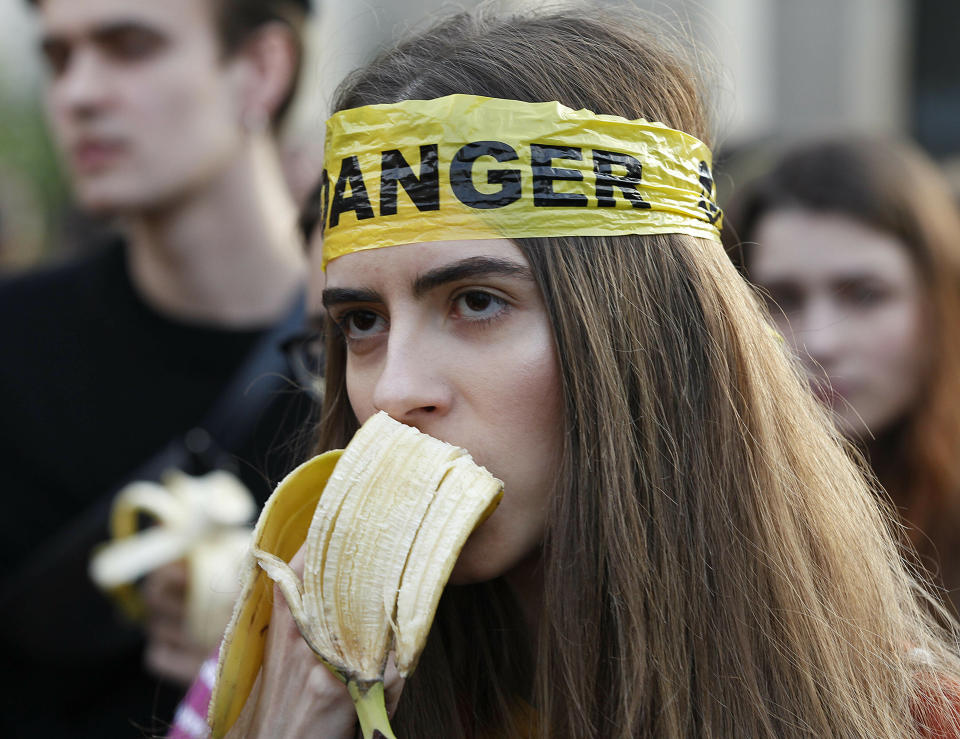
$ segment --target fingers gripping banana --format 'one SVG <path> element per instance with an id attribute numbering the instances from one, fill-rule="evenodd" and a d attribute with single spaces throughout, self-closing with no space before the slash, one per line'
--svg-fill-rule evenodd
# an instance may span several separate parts
<path id="1" fill-rule="evenodd" d="M 188 577 L 186 604 L 188 633 L 198 646 L 212 648 L 216 646 L 230 617 L 237 594 L 237 562 L 249 545 L 251 533 L 249 524 L 256 511 L 256 503 L 247 488 L 233 475 L 224 471 L 215 471 L 201 477 L 193 477 L 172 469 L 163 476 L 163 483 L 136 482 L 122 489 L 113 501 L 110 523 L 112 541 L 98 548 L 91 559 L 89 572 L 93 582 L 112 595 L 129 617 L 138 620 L 143 614 L 143 604 L 133 583 L 154 569 L 182 558 L 187 559 Z M 145 513 L 159 524 L 138 532 L 138 516 Z"/>
<path id="2" fill-rule="evenodd" d="M 244 585 L 220 652 L 220 662 L 209 717 L 214 737 L 222 737 L 235 722 L 259 673 L 272 604 L 272 581 L 276 581 L 307 644 L 347 686 L 355 704 L 365 739 L 381 734 L 393 738 L 384 706 L 383 677 L 389 652 L 394 651 L 401 677 L 412 673 L 422 652 L 441 596 L 460 551 L 472 531 L 494 510 L 502 494 L 502 483 L 472 461 L 466 451 L 437 440 L 379 413 L 365 423 L 345 450 L 326 453 L 299 467 L 280 484 L 260 515 L 244 577 Z M 286 563 L 305 542 L 305 560 L 302 580 Z"/>

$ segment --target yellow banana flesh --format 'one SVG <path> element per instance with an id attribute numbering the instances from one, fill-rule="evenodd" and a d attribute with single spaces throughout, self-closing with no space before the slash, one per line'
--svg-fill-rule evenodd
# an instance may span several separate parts
<path id="1" fill-rule="evenodd" d="M 273 596 L 268 577 L 276 581 L 305 640 L 324 663 L 346 682 L 358 713 L 364 737 L 393 737 L 384 707 L 383 674 L 390 651 L 395 651 L 398 670 L 403 677 L 413 670 L 425 644 L 439 600 L 460 551 L 472 531 L 493 511 L 502 494 L 502 484 L 470 458 L 466 451 L 440 441 L 379 413 L 365 423 L 343 453 L 327 453 L 298 468 L 280 484 L 258 520 L 245 584 L 221 650 L 219 674 L 209 715 L 214 737 L 222 737 L 238 717 L 259 670 Z M 305 542 L 305 560 L 302 580 L 286 563 Z"/>

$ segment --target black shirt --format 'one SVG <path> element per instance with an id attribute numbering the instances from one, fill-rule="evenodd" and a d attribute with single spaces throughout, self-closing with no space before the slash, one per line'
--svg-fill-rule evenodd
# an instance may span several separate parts
<path id="1" fill-rule="evenodd" d="M 123 243 L 114 239 L 93 254 L 73 263 L 0 282 L 0 488 L 5 508 L 0 520 L 3 570 L 0 579 L 0 655 L 21 684 L 4 695 L 7 706 L 0 708 L 0 736 L 139 736 L 133 724 L 161 730 L 180 692 L 145 675 L 141 667 L 142 641 L 137 629 L 122 625 L 85 576 L 90 539 L 105 539 L 106 500 L 159 451 L 202 422 L 239 368 L 274 335 L 266 330 L 232 330 L 171 320 L 147 306 L 131 286 Z M 310 433 L 304 420 L 311 409 L 306 398 L 278 376 L 256 380 L 271 383 L 268 399 L 224 452 L 261 502 L 296 459 L 300 439 Z M 294 325 L 302 315 L 302 299 L 287 321 Z"/>

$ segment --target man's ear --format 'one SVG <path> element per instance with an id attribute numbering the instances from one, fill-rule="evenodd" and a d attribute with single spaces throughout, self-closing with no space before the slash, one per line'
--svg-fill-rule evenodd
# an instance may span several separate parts
<path id="1" fill-rule="evenodd" d="M 265 24 L 245 40 L 236 54 L 237 60 L 243 65 L 245 78 L 242 90 L 241 111 L 248 128 L 267 127 L 282 104 L 291 92 L 296 76 L 299 52 L 293 31 L 284 23 L 278 21 Z"/>

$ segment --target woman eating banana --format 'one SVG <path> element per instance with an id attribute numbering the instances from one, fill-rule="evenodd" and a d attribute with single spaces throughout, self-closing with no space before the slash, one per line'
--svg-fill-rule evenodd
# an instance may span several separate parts
<path id="1" fill-rule="evenodd" d="M 637 22 L 592 10 L 511 17 L 459 14 L 385 53 L 342 85 L 326 132 L 326 173 L 312 201 L 314 286 L 325 307 L 328 340 L 325 395 L 317 452 L 346 447 L 362 423 L 379 413 L 467 451 L 503 483 L 502 503 L 465 541 L 418 664 L 404 680 L 388 663 L 385 682 L 390 724 L 397 737 L 889 737 L 958 735 L 957 686 L 960 678 L 954 626 L 902 563 L 890 519 L 805 385 L 781 340 L 720 246 L 704 104 L 691 70 Z M 286 604 L 297 588 L 274 592 L 257 681 L 226 725 L 216 702 L 233 699 L 223 651 L 213 715 L 215 737 L 354 737 L 358 718 L 347 686 L 309 649 Z M 231 639 L 247 638 L 236 616 Z"/>

